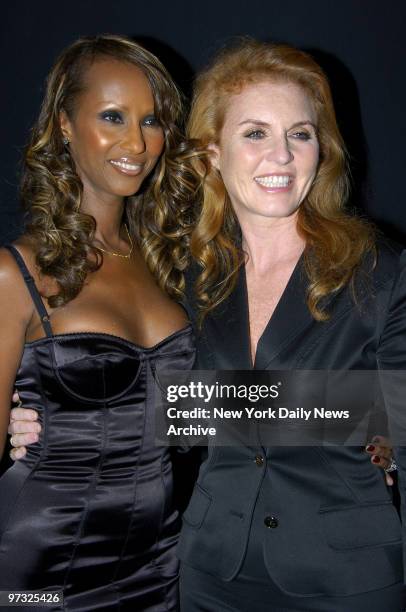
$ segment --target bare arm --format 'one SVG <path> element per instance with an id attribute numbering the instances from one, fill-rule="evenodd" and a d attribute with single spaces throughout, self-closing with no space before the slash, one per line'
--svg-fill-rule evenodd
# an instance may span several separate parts
<path id="1" fill-rule="evenodd" d="M 11 400 L 16 375 L 20 362 L 24 346 L 26 331 L 32 316 L 33 308 L 30 297 L 19 270 L 11 255 L 4 249 L 0 249 L 0 256 L 0 392 L 0 456 L 3 455 L 8 425 Z"/>

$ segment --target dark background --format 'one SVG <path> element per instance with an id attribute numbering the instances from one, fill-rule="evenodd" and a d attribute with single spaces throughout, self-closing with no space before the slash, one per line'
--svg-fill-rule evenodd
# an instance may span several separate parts
<path id="1" fill-rule="evenodd" d="M 124 33 L 138 39 L 158 54 L 186 92 L 190 91 L 194 72 L 203 66 L 215 50 L 230 36 L 248 34 L 258 38 L 289 42 L 312 52 L 328 73 L 332 84 L 340 124 L 352 158 L 354 185 L 353 202 L 378 222 L 384 230 L 406 243 L 406 208 L 404 200 L 406 121 L 405 115 L 406 3 L 400 0 L 385 3 L 372 0 L 309 0 L 269 1 L 249 0 L 188 2 L 179 0 L 168 1 L 106 0 L 71 2 L 9 2 L 2 6 L 1 23 L 2 92 L 0 96 L 2 133 L 0 153 L 0 241 L 11 239 L 20 231 L 21 221 L 18 211 L 18 165 L 28 131 L 37 114 L 42 95 L 44 78 L 60 50 L 80 35 L 104 32 Z"/>
<path id="2" fill-rule="evenodd" d="M 166 65 L 185 92 L 190 93 L 194 73 L 206 64 L 211 55 L 231 36 L 247 34 L 261 39 L 287 42 L 310 51 L 326 70 L 331 82 L 340 125 L 352 159 L 353 185 L 353 204 L 377 221 L 383 230 L 406 244 L 406 205 L 404 195 L 406 132 L 406 72 L 404 66 L 406 55 L 406 2 L 399 0 L 380 1 L 374 0 L 233 0 L 202 0 L 193 2 L 185 0 L 86 0 L 69 2 L 19 1 L 7 0 L 2 6 L 0 17 L 1 92 L 0 97 L 0 243 L 14 238 L 21 230 L 18 197 L 18 166 L 29 129 L 38 113 L 45 78 L 57 54 L 80 35 L 108 32 L 128 34 L 147 45 Z M 187 499 L 187 491 L 184 485 L 180 495 Z M 193 465 L 189 456 L 187 463 Z"/>

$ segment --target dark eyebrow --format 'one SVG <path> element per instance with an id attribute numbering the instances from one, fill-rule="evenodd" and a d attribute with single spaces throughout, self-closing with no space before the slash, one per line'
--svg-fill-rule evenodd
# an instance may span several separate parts
<path id="1" fill-rule="evenodd" d="M 108 110 L 120 112 L 129 112 L 129 108 L 125 105 L 117 102 L 118 101 L 100 100 L 97 105 L 100 106 L 101 110 Z M 154 106 L 153 108 L 148 108 L 144 114 L 147 115 L 155 114 Z"/>

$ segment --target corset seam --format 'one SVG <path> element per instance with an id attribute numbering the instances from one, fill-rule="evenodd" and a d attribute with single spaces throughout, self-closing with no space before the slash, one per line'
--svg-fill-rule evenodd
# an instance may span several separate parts
<path id="1" fill-rule="evenodd" d="M 67 584 L 75 558 L 76 552 L 85 532 L 86 522 L 89 514 L 92 496 L 97 486 L 101 471 L 101 468 L 105 458 L 105 453 L 107 434 L 107 421 L 109 414 L 106 402 L 105 400 L 102 408 L 103 420 L 103 434 L 101 444 L 99 460 L 92 479 L 87 489 L 86 498 L 77 530 L 76 536 L 68 566 L 66 570 L 63 586 L 63 591 L 65 596 Z M 105 390 L 104 366 L 103 368 L 103 378 L 104 392 Z"/>
<path id="2" fill-rule="evenodd" d="M 166 507 L 165 502 L 161 506 L 161 511 L 159 521 L 159 526 L 156 532 L 155 540 L 153 548 L 154 552 L 151 565 L 154 567 L 157 580 L 161 585 L 167 595 L 167 586 L 162 576 L 161 570 L 157 564 L 157 557 L 158 547 L 162 530 L 162 525 Z M 156 376 L 157 375 L 155 361 L 158 357 L 153 357 L 148 361 L 147 368 L 147 378 L 146 376 L 147 383 L 146 387 L 147 391 L 146 395 L 148 398 L 148 386 L 153 389 L 157 383 Z M 162 462 L 163 458 L 161 455 L 160 470 L 160 480 L 162 497 L 165 501 L 165 484 L 163 480 L 162 469 Z M 168 603 L 168 599 L 165 595 L 165 607 L 167 612 L 169 612 Z M 145 434 L 143 440 L 143 447 L 145 443 Z M 154 407 L 156 402 L 156 397 L 154 400 Z"/>
<path id="3" fill-rule="evenodd" d="M 118 576 L 121 568 L 123 557 L 126 551 L 132 527 L 134 523 L 135 517 L 134 509 L 137 501 L 138 487 L 137 488 L 139 462 L 142 455 L 145 439 L 146 411 L 144 406 L 142 429 L 142 443 L 138 453 L 136 465 L 134 472 L 134 490 L 131 508 L 131 517 L 128 526 L 126 536 L 122 545 L 120 555 L 115 570 L 112 575 L 110 584 L 113 586 L 119 600 L 121 606 L 121 594 L 119 586 L 119 580 Z M 140 363 L 139 373 L 143 368 L 147 368 L 147 363 L 148 359 L 144 357 Z"/>

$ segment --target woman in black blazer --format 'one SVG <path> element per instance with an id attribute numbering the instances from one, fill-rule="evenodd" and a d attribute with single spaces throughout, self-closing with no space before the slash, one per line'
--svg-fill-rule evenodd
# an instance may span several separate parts
<path id="1" fill-rule="evenodd" d="M 370 224 L 345 212 L 348 184 L 344 146 L 339 133 L 327 78 L 309 55 L 287 46 L 244 41 L 235 48 L 224 51 L 198 79 L 189 122 L 189 136 L 198 140 L 210 155 L 210 164 L 195 164 L 203 179 L 200 217 L 191 239 L 191 249 L 196 261 L 196 291 L 189 294 L 198 333 L 198 369 L 347 370 L 406 369 L 406 258 L 396 246 L 377 240 Z M 181 600 L 184 612 L 319 610 L 326 612 L 399 612 L 402 608 L 402 554 L 400 521 L 381 473 L 375 470 L 358 446 L 210 447 L 186 513 L 178 551 L 182 561 Z"/>

